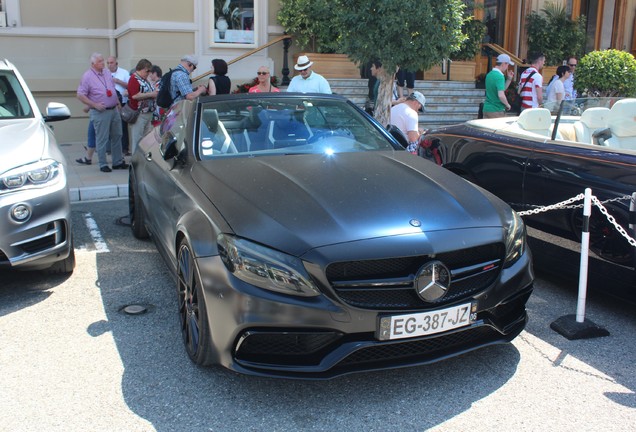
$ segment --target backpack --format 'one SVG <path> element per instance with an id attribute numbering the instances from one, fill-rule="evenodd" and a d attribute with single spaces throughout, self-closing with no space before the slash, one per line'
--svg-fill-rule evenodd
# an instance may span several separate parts
<path id="1" fill-rule="evenodd" d="M 530 79 L 537 71 L 533 71 L 526 77 L 522 84 L 521 83 L 515 91 L 514 89 L 514 95 L 508 98 L 509 103 L 511 107 L 511 112 L 518 114 L 520 114 L 521 110 L 522 102 L 522 98 L 521 94 Z"/>
<path id="2" fill-rule="evenodd" d="M 178 69 L 172 69 L 163 75 L 160 81 L 159 91 L 157 97 L 156 101 L 157 105 L 161 108 L 168 109 L 172 104 L 174 100 L 171 95 L 171 82 L 172 74 L 176 71 L 181 71 Z"/>

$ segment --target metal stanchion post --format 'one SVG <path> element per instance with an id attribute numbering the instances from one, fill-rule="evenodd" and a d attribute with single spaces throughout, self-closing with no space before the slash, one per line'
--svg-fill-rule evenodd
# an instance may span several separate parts
<path id="1" fill-rule="evenodd" d="M 629 226 L 631 234 L 636 238 L 636 192 L 634 192 L 631 197 L 629 213 Z M 636 252 L 633 255 L 633 264 L 636 269 Z"/>
<path id="2" fill-rule="evenodd" d="M 578 296 L 576 319 L 576 323 L 584 323 L 585 309 L 587 290 L 588 261 L 589 259 L 589 221 L 591 214 L 591 189 L 586 187 L 584 197 L 583 220 L 581 243 L 581 252 L 579 277 Z"/>
<path id="3" fill-rule="evenodd" d="M 608 336 L 609 332 L 590 321 L 585 319 L 585 308 L 587 289 L 588 261 L 589 255 L 589 233 L 591 210 L 592 192 L 590 188 L 586 188 L 584 198 L 583 221 L 581 240 L 581 251 L 578 298 L 576 315 L 567 315 L 562 317 L 551 323 L 550 327 L 570 340 L 589 338 L 604 336 Z"/>

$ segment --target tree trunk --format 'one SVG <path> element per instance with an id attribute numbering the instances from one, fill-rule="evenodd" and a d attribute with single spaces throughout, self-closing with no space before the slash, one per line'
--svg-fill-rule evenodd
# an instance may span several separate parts
<path id="1" fill-rule="evenodd" d="M 375 119 L 382 125 L 385 127 L 390 124 L 390 114 L 391 104 L 393 97 L 393 91 L 394 73 L 388 73 L 383 67 L 378 74 L 377 77 L 380 81 L 374 114 Z"/>

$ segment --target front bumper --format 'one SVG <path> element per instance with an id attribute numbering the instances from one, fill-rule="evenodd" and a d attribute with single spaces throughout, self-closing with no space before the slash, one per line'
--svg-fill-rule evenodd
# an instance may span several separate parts
<path id="1" fill-rule="evenodd" d="M 469 301 L 476 305 L 475 318 L 469 326 L 429 336 L 396 340 L 380 341 L 376 337 L 380 316 L 413 312 L 408 310 L 369 310 L 351 306 L 329 292 L 317 297 L 301 298 L 274 293 L 245 284 L 228 273 L 218 257 L 199 258 L 212 342 L 219 364 L 244 374 L 312 379 L 324 379 L 355 372 L 411 366 L 435 362 L 489 345 L 510 342 L 523 330 L 527 321 L 525 305 L 532 291 L 532 279 L 531 253 L 527 251 L 517 263 L 501 272 L 496 282 L 485 289 L 452 302 L 457 304 Z"/>
<path id="2" fill-rule="evenodd" d="M 56 183 L 47 187 L 13 192 L 0 195 L 0 267 L 5 267 L 27 269 L 42 269 L 68 257 L 72 247 L 71 235 L 71 211 L 70 200 L 66 181 L 62 172 L 62 179 Z M 11 215 L 11 211 L 17 205 L 24 205 L 30 210 L 31 216 L 23 222 L 16 221 Z"/>

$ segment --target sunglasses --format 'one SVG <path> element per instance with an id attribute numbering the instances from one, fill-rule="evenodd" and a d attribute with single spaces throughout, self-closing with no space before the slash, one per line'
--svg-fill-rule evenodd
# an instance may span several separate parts
<path id="1" fill-rule="evenodd" d="M 257 72 L 257 75 L 267 75 L 270 73 L 268 72 L 259 72 L 261 71 Z"/>
<path id="2" fill-rule="evenodd" d="M 193 71 L 196 70 L 196 65 L 192 64 L 193 63 L 188 63 L 189 66 L 193 68 Z"/>
<path id="3" fill-rule="evenodd" d="M 571 67 L 575 67 L 578 65 L 576 64 L 567 64 Z"/>

